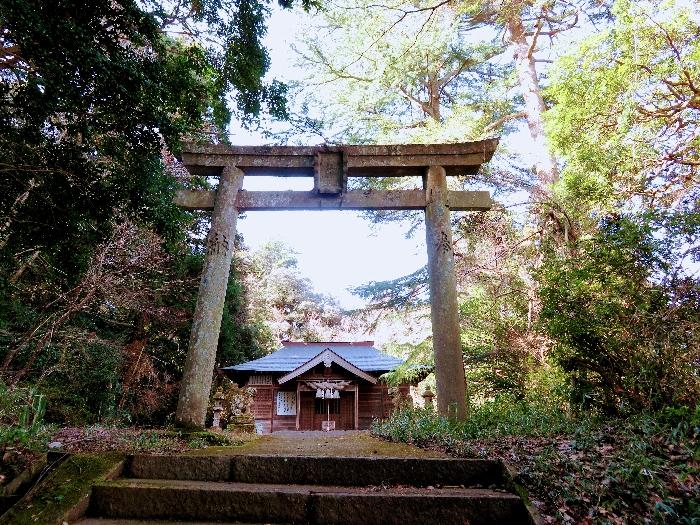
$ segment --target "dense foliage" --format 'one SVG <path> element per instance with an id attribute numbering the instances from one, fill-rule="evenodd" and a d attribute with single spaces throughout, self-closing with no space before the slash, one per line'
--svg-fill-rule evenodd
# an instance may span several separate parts
<path id="1" fill-rule="evenodd" d="M 461 320 L 462 348 L 471 404 L 468 422 L 450 422 L 431 409 L 403 410 L 373 428 L 378 435 L 469 457 L 501 457 L 516 467 L 517 479 L 548 523 L 694 523 L 700 520 L 698 474 L 700 327 L 698 151 L 698 7 L 681 2 L 466 2 L 462 3 L 461 33 L 476 26 L 496 28 L 514 56 L 504 85 L 515 80 L 523 97 L 508 101 L 515 114 L 493 114 L 482 135 L 499 128 L 508 133 L 520 117 L 526 119 L 531 140 L 526 147 L 537 152 L 532 171 L 524 175 L 511 165 L 489 173 L 504 206 L 495 212 L 453 219 Z M 425 283 L 420 271 L 401 279 L 361 287 L 374 312 L 399 307 L 416 312 L 425 306 Z M 390 380 L 412 377 L 411 363 L 432 366 L 429 338 L 422 342 L 398 346 L 410 360 Z M 400 7 L 394 20 L 424 15 L 420 6 Z M 572 30 L 565 46 L 557 46 L 558 34 Z M 512 157 L 508 161 L 532 162 L 530 157 Z M 517 209 L 526 200 L 526 213 Z"/>
<path id="2" fill-rule="evenodd" d="M 500 202 L 491 212 L 452 215 L 463 354 L 472 414 L 467 422 L 449 422 L 429 408 L 400 411 L 374 428 L 379 435 L 468 456 L 500 456 L 516 464 L 519 479 L 551 523 L 697 523 L 700 519 L 698 400 L 700 396 L 700 179 L 700 12 L 695 4 L 670 0 L 394 2 L 388 5 L 364 1 L 328 3 L 305 28 L 298 50 L 307 78 L 295 86 L 293 104 L 286 108 L 287 86 L 265 77 L 271 61 L 262 44 L 271 5 L 267 0 L 88 0 L 4 0 L 0 6 L 0 453 L 16 457 L 46 444 L 51 422 L 69 425 L 100 423 L 164 424 L 170 421 L 186 351 L 204 251 L 205 215 L 182 213 L 171 204 L 174 190 L 182 185 L 206 187 L 209 181 L 186 175 L 173 156 L 183 139 L 226 143 L 231 118 L 251 127 L 266 115 L 292 122 L 277 138 L 298 142 L 431 142 L 475 140 L 502 134 L 498 155 L 482 173 L 451 179 L 453 188 L 490 187 Z M 284 339 L 330 339 L 355 330 L 332 299 L 317 293 L 299 270 L 293 249 L 275 242 L 250 252 L 238 238 L 219 339 L 217 364 L 228 365 L 263 355 Z M 433 364 L 432 341 L 427 334 L 427 270 L 421 267 L 409 275 L 358 287 L 372 327 L 387 319 L 397 337 L 388 348 L 409 358 L 388 381 L 416 380 Z M 89 429 L 63 429 L 60 437 L 140 450 L 178 450 L 196 445 L 165 433 L 112 435 Z M 396 188 L 420 184 L 416 178 L 356 180 L 362 188 Z M 373 221 L 403 220 L 410 235 L 420 229 L 416 213 L 372 213 Z"/>
<path id="3" fill-rule="evenodd" d="M 700 394 L 697 360 L 700 346 L 700 289 L 698 282 L 680 274 L 680 262 L 674 256 L 679 248 L 697 237 L 699 225 L 694 217 L 663 217 L 648 214 L 634 217 L 605 217 L 595 236 L 578 241 L 575 257 L 549 257 L 542 268 L 542 310 L 540 320 L 543 327 L 556 343 L 551 355 L 570 376 L 574 388 L 572 402 L 579 406 L 598 407 L 609 413 L 695 404 Z"/>
<path id="4" fill-rule="evenodd" d="M 615 414 L 697 403 L 699 344 L 698 339 L 698 162 L 698 10 L 681 2 L 566 2 L 476 1 L 450 4 L 423 2 L 366 5 L 361 13 L 355 4 L 334 3 L 304 36 L 299 60 L 311 70 L 305 87 L 324 110 L 295 126 L 340 142 L 358 139 L 386 142 L 478 139 L 502 132 L 500 152 L 482 174 L 452 181 L 454 188 L 490 185 L 502 204 L 487 214 L 453 214 L 463 354 L 471 400 L 479 403 L 505 394 L 522 401 L 542 384 L 531 377 L 549 377 L 546 383 L 558 382 L 573 409 L 593 409 Z M 405 325 L 413 326 L 420 311 L 426 315 L 427 273 L 424 267 L 405 277 L 359 286 L 355 292 L 370 302 L 367 311 L 393 319 L 403 312 Z M 399 328 L 395 350 L 409 357 L 409 364 L 392 375 L 393 381 L 414 375 L 412 365 L 433 366 L 429 340 L 411 341 L 412 331 Z M 419 229 L 417 217 L 383 212 L 372 216 L 375 221 L 404 220 L 410 233 Z M 397 179 L 372 179 L 359 184 L 374 187 L 398 187 Z M 333 46 L 323 46 L 325 32 L 334 37 Z M 517 141 L 507 135 L 519 130 Z"/>
<path id="5" fill-rule="evenodd" d="M 269 8 L 267 2 L 210 0 L 201 2 L 57 1 L 11 0 L 0 5 L 0 264 L 0 373 L 11 390 L 27 383 L 45 396 L 47 420 L 74 423 L 132 421 L 164 423 L 172 410 L 185 353 L 203 256 L 201 244 L 202 218 L 179 211 L 172 203 L 173 193 L 182 181 L 182 172 L 169 151 L 177 151 L 181 139 L 227 140 L 226 129 L 233 114 L 250 125 L 264 113 L 285 117 L 284 85 L 264 80 L 270 60 L 262 44 Z M 233 274 L 228 292 L 221 346 L 222 360 L 235 362 L 255 356 L 269 347 L 269 337 L 248 321 L 246 292 L 241 274 Z M 188 184 L 207 184 L 198 180 L 186 180 Z"/>

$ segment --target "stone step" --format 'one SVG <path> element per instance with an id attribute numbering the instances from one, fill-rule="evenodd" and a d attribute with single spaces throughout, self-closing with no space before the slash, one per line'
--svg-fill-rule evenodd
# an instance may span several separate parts
<path id="1" fill-rule="evenodd" d="M 131 478 L 212 481 L 230 481 L 250 483 L 305 484 L 309 485 L 374 486 L 409 485 L 419 487 L 452 485 L 477 488 L 500 487 L 504 485 L 504 470 L 499 461 L 475 459 L 364 457 L 253 456 L 171 456 L 135 455 L 129 462 L 124 475 Z"/>
<path id="2" fill-rule="evenodd" d="M 287 523 L 337 525 L 366 525 L 370 523 L 380 523 L 386 525 L 406 525 L 432 523 L 463 525 L 527 524 L 530 520 L 524 505 L 518 496 L 501 491 L 469 488 L 367 487 L 353 487 L 306 485 L 258 484 L 229 482 L 136 479 L 121 479 L 96 485 L 93 489 L 89 515 L 98 517 L 148 520 L 161 519 L 200 521 L 247 521 L 269 523 Z"/>
<path id="3" fill-rule="evenodd" d="M 146 521 L 142 520 L 126 520 L 107 518 L 86 518 L 75 522 L 75 525 L 267 525 L 262 523 L 245 523 L 241 521 L 229 521 L 225 522 L 219 521 L 172 521 L 150 520 Z"/>

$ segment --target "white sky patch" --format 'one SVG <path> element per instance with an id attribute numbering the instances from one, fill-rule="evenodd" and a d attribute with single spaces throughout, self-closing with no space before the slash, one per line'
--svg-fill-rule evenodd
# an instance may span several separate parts
<path id="1" fill-rule="evenodd" d="M 374 233 L 369 222 L 361 218 L 356 211 L 268 211 L 250 212 L 237 224 L 247 246 L 254 249 L 271 240 L 280 240 L 291 246 L 297 253 L 300 272 L 312 280 L 317 291 L 336 297 L 343 308 L 358 308 L 364 303 L 357 297 L 348 292 L 346 288 L 358 286 L 372 280 L 378 281 L 396 278 L 411 273 L 426 264 L 427 256 L 424 244 L 424 232 L 417 232 L 413 239 L 404 239 L 404 227 L 398 224 L 384 224 Z"/>

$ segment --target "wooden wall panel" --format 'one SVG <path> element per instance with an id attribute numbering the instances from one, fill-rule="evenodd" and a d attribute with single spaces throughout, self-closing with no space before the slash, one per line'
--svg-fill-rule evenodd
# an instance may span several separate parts
<path id="1" fill-rule="evenodd" d="M 301 401 L 300 404 L 301 408 L 300 421 L 300 430 L 310 430 L 314 429 L 314 403 L 315 397 L 313 392 L 300 392 Z"/>
<path id="2" fill-rule="evenodd" d="M 273 404 L 273 395 L 271 387 L 256 387 L 256 391 L 253 406 L 253 415 L 256 420 L 263 419 L 269 420 L 272 416 Z"/>
<path id="3" fill-rule="evenodd" d="M 274 431 L 283 431 L 296 430 L 296 416 L 275 416 L 274 423 Z"/>
<path id="4" fill-rule="evenodd" d="M 373 385 L 366 383 L 360 384 L 359 401 L 359 429 L 369 429 L 373 420 L 388 417 L 391 413 L 391 400 L 387 392 L 387 385 L 380 383 Z"/>
<path id="5" fill-rule="evenodd" d="M 340 414 L 335 416 L 336 420 L 336 429 L 341 430 L 354 430 L 355 393 L 353 392 L 342 392 L 340 400 Z"/>

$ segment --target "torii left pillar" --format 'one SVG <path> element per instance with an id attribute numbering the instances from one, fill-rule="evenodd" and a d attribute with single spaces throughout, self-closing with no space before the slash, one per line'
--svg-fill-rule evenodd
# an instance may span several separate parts
<path id="1" fill-rule="evenodd" d="M 176 425 L 185 428 L 204 428 L 208 405 L 222 316 L 235 240 L 238 211 L 236 207 L 236 198 L 243 183 L 244 171 L 232 166 L 228 166 L 223 169 L 217 191 L 210 230 L 206 242 L 206 251 L 192 327 L 188 353 L 186 361 L 176 415 Z"/>

